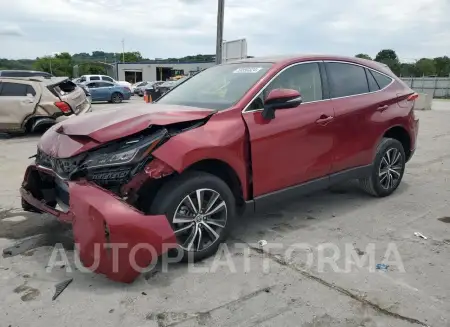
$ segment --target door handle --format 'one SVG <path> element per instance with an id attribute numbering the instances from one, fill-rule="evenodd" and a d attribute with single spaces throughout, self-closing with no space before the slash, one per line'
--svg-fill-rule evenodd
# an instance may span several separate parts
<path id="1" fill-rule="evenodd" d="M 383 112 L 383 111 L 387 110 L 389 106 L 387 105 L 381 105 L 383 106 L 379 106 L 377 109 L 377 111 Z"/>
<path id="2" fill-rule="evenodd" d="M 321 115 L 319 119 L 317 120 L 316 121 L 317 124 L 324 126 L 331 122 L 334 118 L 333 116 Z"/>

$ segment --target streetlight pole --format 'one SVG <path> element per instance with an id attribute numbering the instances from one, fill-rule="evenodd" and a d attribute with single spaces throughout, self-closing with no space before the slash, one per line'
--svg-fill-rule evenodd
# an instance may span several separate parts
<path id="1" fill-rule="evenodd" d="M 124 64 L 125 60 L 125 39 L 122 39 L 122 61 Z"/>
<path id="2" fill-rule="evenodd" d="M 217 23 L 217 27 L 216 48 L 216 64 L 221 64 L 222 62 L 222 52 L 223 40 L 224 18 L 224 10 L 225 0 L 218 0 L 218 4 Z"/>

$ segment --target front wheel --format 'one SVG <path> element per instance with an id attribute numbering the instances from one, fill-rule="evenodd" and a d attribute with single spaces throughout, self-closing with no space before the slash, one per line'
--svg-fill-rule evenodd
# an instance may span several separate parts
<path id="1" fill-rule="evenodd" d="M 398 140 L 387 138 L 383 138 L 378 147 L 375 159 L 373 165 L 372 172 L 370 176 L 360 181 L 362 188 L 368 193 L 377 197 L 384 197 L 390 195 L 397 189 L 401 182 L 405 170 L 406 158 L 403 146 Z"/>
<path id="2" fill-rule="evenodd" d="M 150 209 L 151 214 L 165 214 L 174 230 L 178 244 L 178 251 L 182 252 L 181 262 L 198 261 L 211 256 L 216 253 L 220 245 L 226 238 L 230 230 L 235 213 L 235 199 L 228 185 L 221 179 L 208 173 L 192 171 L 176 177 L 171 180 L 159 190 Z"/>
<path id="3" fill-rule="evenodd" d="M 117 93 L 113 93 L 111 97 L 111 102 L 114 103 L 121 103 L 123 100 L 123 95 L 119 93 L 115 92 Z"/>

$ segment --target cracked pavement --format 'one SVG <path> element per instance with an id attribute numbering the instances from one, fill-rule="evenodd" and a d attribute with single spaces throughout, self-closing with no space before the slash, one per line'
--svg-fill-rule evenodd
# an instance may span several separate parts
<path id="1" fill-rule="evenodd" d="M 75 269 L 69 229 L 50 216 L 21 212 L 18 189 L 24 170 L 35 151 L 37 136 L 0 139 L 0 153 L 2 182 L 0 188 L 0 248 L 5 248 L 26 237 L 28 241 L 15 250 L 22 253 L 0 259 L 0 308 L 1 326 L 85 326 L 90 325 L 148 327 L 187 326 L 290 326 L 319 327 L 450 326 L 450 250 L 450 191 L 448 180 L 450 176 L 450 101 L 434 101 L 434 111 L 419 111 L 420 129 L 417 152 L 407 167 L 402 184 L 394 195 L 383 199 L 376 199 L 364 194 L 351 182 L 283 204 L 265 214 L 239 219 L 228 246 L 230 267 L 223 255 L 221 261 L 211 258 L 192 267 L 180 264 L 169 265 L 167 273 L 160 267 L 128 285 L 114 283 L 99 275 L 83 273 Z M 56 267 L 47 272 L 47 267 L 55 243 L 62 243 L 66 249 L 69 265 Z M 386 272 L 378 270 L 373 266 L 382 262 L 388 251 L 392 260 L 398 252 L 402 266 L 391 263 Z M 55 284 L 71 278 L 74 282 L 53 302 Z M 334 270 L 328 263 L 322 266 L 318 258 L 338 252 L 341 254 Z M 353 258 L 368 259 L 361 267 L 349 263 L 349 252 Z M 294 244 L 309 245 L 286 256 L 286 250 Z M 108 110 L 112 105 L 95 105 L 95 110 Z M 256 243 L 264 239 L 269 243 L 261 249 Z M 332 251 L 319 252 L 325 243 Z M 416 237 L 414 232 L 421 232 L 427 239 Z"/>

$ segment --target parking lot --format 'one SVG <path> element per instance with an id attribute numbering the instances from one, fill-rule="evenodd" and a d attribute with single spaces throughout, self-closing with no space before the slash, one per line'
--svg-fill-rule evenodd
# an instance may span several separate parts
<path id="1" fill-rule="evenodd" d="M 409 163 L 401 186 L 392 196 L 381 199 L 372 198 L 350 183 L 301 198 L 293 203 L 283 204 L 263 215 L 244 217 L 238 222 L 231 239 L 219 258 L 211 258 L 194 266 L 172 264 L 165 270 L 158 266 L 129 285 L 114 283 L 102 276 L 81 272 L 75 268 L 69 229 L 50 216 L 22 212 L 18 190 L 26 167 L 32 159 L 39 136 L 0 139 L 1 176 L 0 193 L 0 247 L 5 248 L 24 238 L 44 237 L 40 246 L 19 254 L 0 259 L 1 326 L 150 326 L 292 326 L 319 327 L 450 326 L 450 186 L 450 101 L 434 100 L 432 111 L 419 111 L 415 114 L 421 119 L 417 152 Z M 48 264 L 57 243 L 63 243 L 69 261 L 56 266 Z M 74 280 L 56 300 L 52 301 L 56 284 L 69 278 Z M 118 104 L 94 104 L 94 111 L 121 107 L 126 111 L 128 103 Z M 388 264 L 386 270 L 378 265 L 382 263 Z M 134 97 L 130 102 L 144 101 Z M 323 258 L 332 258 L 325 263 Z"/>

